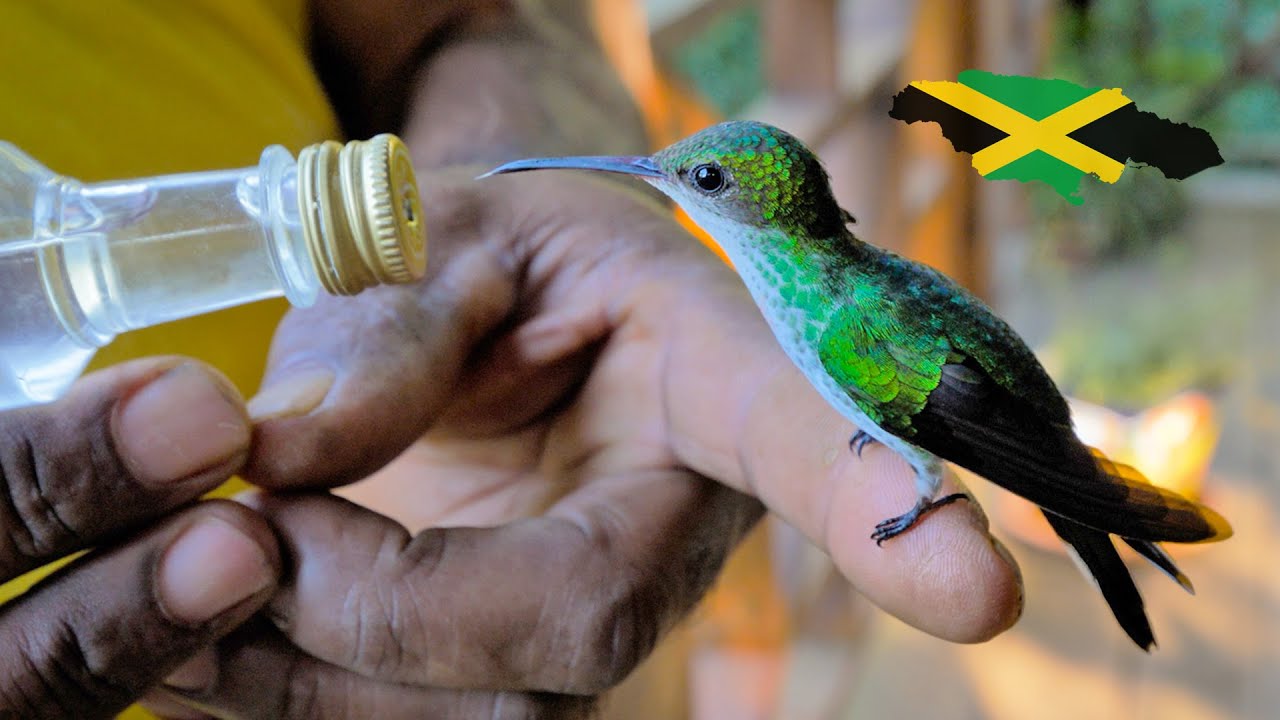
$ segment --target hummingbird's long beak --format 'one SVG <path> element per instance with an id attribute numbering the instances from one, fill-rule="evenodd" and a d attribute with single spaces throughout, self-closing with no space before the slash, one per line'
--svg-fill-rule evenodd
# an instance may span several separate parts
<path id="1" fill-rule="evenodd" d="M 494 175 L 533 170 L 550 169 L 579 169 L 619 173 L 642 177 L 664 177 L 664 173 L 656 166 L 649 156 L 576 156 L 578 157 L 536 158 L 513 161 L 500 166 L 478 177 L 484 178 Z"/>

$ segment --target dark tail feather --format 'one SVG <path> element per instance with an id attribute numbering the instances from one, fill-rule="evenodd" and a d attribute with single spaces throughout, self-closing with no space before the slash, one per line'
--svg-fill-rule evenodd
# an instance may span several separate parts
<path id="1" fill-rule="evenodd" d="M 1144 603 L 1130 574 L 1119 555 L 1108 534 L 1090 528 L 1052 513 L 1044 512 L 1045 516 L 1055 531 L 1072 549 L 1096 582 L 1117 621 L 1132 640 L 1146 652 L 1156 643 L 1144 608 Z M 1159 555 L 1167 559 L 1160 550 Z"/>
<path id="2" fill-rule="evenodd" d="M 1211 509 L 1151 483 L 1133 467 L 1112 461 L 1083 444 L 1068 425 L 1046 419 L 1040 408 L 1002 388 L 974 363 L 968 361 L 944 365 L 941 383 L 930 392 L 925 407 L 911 418 L 913 434 L 905 437 L 909 442 L 961 466 L 1025 498 L 1044 509 L 1111 534 L 1157 542 L 1202 542 L 1224 540 L 1233 532 L 1227 520 Z"/>
<path id="3" fill-rule="evenodd" d="M 1193 596 L 1195 591 L 1190 579 L 1176 566 L 1172 559 L 1158 544 L 1148 541 L 1130 538 L 1122 538 L 1129 546 L 1158 567 Z"/>

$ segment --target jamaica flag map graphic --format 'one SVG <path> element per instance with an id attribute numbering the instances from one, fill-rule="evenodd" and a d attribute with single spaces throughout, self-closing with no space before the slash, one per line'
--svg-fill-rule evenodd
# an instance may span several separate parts
<path id="1" fill-rule="evenodd" d="M 1076 194 L 1082 177 L 1089 173 L 1110 184 L 1118 180 L 1129 161 L 1159 168 L 1167 178 L 1179 180 L 1224 162 L 1209 132 L 1143 112 L 1118 89 L 1086 88 L 1061 80 L 999 75 L 977 70 L 961 71 L 957 81 L 915 81 L 894 97 L 890 117 L 909 123 L 921 121 L 936 122 L 957 151 L 971 153 L 974 167 L 987 180 L 1011 179 L 1044 181 L 1074 205 L 1084 201 Z"/>

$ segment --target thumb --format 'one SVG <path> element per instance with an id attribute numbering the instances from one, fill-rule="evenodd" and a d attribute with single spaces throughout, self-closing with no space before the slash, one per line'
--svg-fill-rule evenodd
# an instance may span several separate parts
<path id="1" fill-rule="evenodd" d="M 426 278 L 414 284 L 372 288 L 351 299 L 322 296 L 312 308 L 290 310 L 276 331 L 261 391 L 247 405 L 255 426 L 254 444 L 243 474 L 254 483 L 267 487 L 330 487 L 358 480 L 391 461 L 423 433 L 449 400 L 465 360 L 479 341 L 507 315 L 515 300 L 515 280 L 496 243 L 485 242 L 476 210 L 477 195 L 456 183 L 437 188 L 426 210 L 431 236 L 431 267 Z"/>

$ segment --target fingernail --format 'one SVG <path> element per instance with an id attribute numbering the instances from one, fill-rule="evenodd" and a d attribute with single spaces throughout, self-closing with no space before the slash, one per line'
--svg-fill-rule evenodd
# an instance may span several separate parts
<path id="1" fill-rule="evenodd" d="M 310 412 L 321 404 L 335 381 L 335 375 L 331 370 L 324 368 L 308 368 L 289 374 L 283 378 L 275 381 L 259 391 L 248 403 L 249 416 L 255 424 L 268 420 L 299 416 Z"/>
<path id="2" fill-rule="evenodd" d="M 172 672 L 164 681 L 165 685 L 181 690 L 198 693 L 204 691 L 213 686 L 217 678 L 218 665 L 216 651 L 212 648 L 204 648 Z"/>
<path id="3" fill-rule="evenodd" d="M 118 448 L 139 481 L 148 484 L 160 484 L 182 479 L 225 462 L 248 449 L 251 433 L 242 403 L 233 387 L 194 363 L 183 363 L 164 373 L 126 399 L 117 413 L 114 425 Z"/>
<path id="4" fill-rule="evenodd" d="M 1008 548 L 998 539 L 993 536 L 989 536 L 990 542 L 992 547 L 1001 559 L 1015 572 L 1018 592 L 1017 613 L 1014 619 L 1015 621 L 1023 612 L 1025 604 L 1025 589 L 1021 569 Z"/>
<path id="5" fill-rule="evenodd" d="M 157 581 L 159 601 L 170 617 L 182 623 L 197 624 L 207 622 L 265 589 L 274 581 L 274 572 L 260 546 L 228 522 L 216 517 L 207 517 L 184 531 L 163 556 Z"/>

